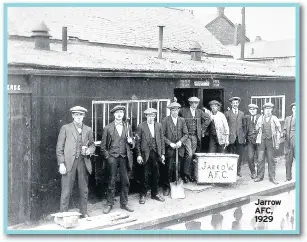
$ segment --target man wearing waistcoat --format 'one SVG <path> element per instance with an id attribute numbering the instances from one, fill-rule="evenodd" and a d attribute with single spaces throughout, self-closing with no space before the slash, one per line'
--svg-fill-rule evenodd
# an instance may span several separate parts
<path id="1" fill-rule="evenodd" d="M 95 151 L 95 146 L 93 138 L 93 134 L 91 128 L 83 124 L 83 120 L 87 111 L 84 107 L 76 106 L 69 110 L 72 112 L 73 122 L 62 126 L 58 138 L 56 149 L 57 160 L 59 167 L 59 171 L 62 176 L 61 183 L 61 191 L 60 212 L 67 212 L 72 191 L 76 175 L 77 174 L 79 189 L 79 207 L 82 218 L 88 217 L 87 211 L 88 193 L 88 176 L 92 171 L 92 167 L 90 157 Z"/>
<path id="2" fill-rule="evenodd" d="M 114 203 L 114 199 L 116 187 L 116 180 L 117 170 L 119 167 L 120 185 L 121 183 L 120 194 L 120 208 L 125 210 L 129 212 L 133 212 L 134 210 L 128 206 L 128 195 L 130 183 L 129 182 L 128 172 L 132 170 L 133 157 L 132 150 L 130 150 L 134 148 L 134 141 L 131 137 L 131 129 L 129 129 L 123 119 L 126 108 L 125 106 L 117 105 L 111 111 L 115 118 L 115 120 L 104 128 L 103 133 L 101 144 L 101 150 L 104 157 L 106 159 L 109 176 L 107 196 L 107 205 L 103 212 L 107 215 L 113 207 Z"/>
<path id="3" fill-rule="evenodd" d="M 225 116 L 227 120 L 229 127 L 229 142 L 228 149 L 229 153 L 235 154 L 239 155 L 239 158 L 237 166 L 237 174 L 240 178 L 242 176 L 241 171 L 242 157 L 243 147 L 245 143 L 244 121 L 244 113 L 238 109 L 241 100 L 240 97 L 233 97 L 229 99 L 229 103 L 230 102 L 232 107 L 231 110 L 226 111 Z"/>
<path id="4" fill-rule="evenodd" d="M 249 104 L 248 106 L 250 115 L 246 115 L 245 118 L 245 129 L 247 146 L 248 158 L 248 164 L 251 174 L 251 178 L 254 179 L 256 178 L 255 160 L 257 159 L 257 148 L 256 139 L 257 135 L 255 127 L 259 117 L 260 117 L 260 114 L 257 114 L 257 112 L 258 106 L 254 104 Z"/>
<path id="5" fill-rule="evenodd" d="M 179 112 L 179 116 L 185 119 L 187 125 L 188 131 L 188 137 L 183 144 L 184 144 L 185 148 L 185 155 L 183 167 L 183 175 L 182 173 L 184 183 L 193 182 L 195 181 L 195 164 L 191 162 L 196 151 L 200 149 L 200 144 L 202 136 L 206 131 L 211 122 L 210 114 L 204 112 L 200 109 L 197 108 L 199 103 L 200 99 L 196 97 L 190 97 L 188 100 L 190 104 L 190 108 L 182 108 Z"/>
<path id="6" fill-rule="evenodd" d="M 166 107 L 170 109 L 170 115 L 166 117 L 162 120 L 162 126 L 165 144 L 165 149 L 166 165 L 162 167 L 161 178 L 164 190 L 163 193 L 164 196 L 168 196 L 170 192 L 170 182 L 175 181 L 174 176 L 176 164 L 176 149 L 178 149 L 178 171 L 180 175 L 180 160 L 183 160 L 185 150 L 182 144 L 188 137 L 188 133 L 187 126 L 184 119 L 178 116 L 179 108 L 182 106 L 178 103 L 174 102 L 170 104 Z"/>
<path id="7" fill-rule="evenodd" d="M 256 129 L 257 135 L 256 142 L 258 145 L 258 167 L 257 176 L 254 182 L 259 182 L 263 180 L 265 172 L 265 157 L 267 158 L 268 164 L 269 179 L 272 183 L 277 185 L 278 181 L 275 178 L 276 165 L 274 159 L 274 153 L 275 149 L 279 149 L 280 140 L 281 134 L 281 126 L 279 121 L 277 117 L 272 114 L 272 110 L 274 106 L 271 102 L 263 104 L 264 115 L 261 115 L 258 120 L 256 125 Z"/>
<path id="8" fill-rule="evenodd" d="M 295 134 L 296 108 L 295 103 L 292 103 L 290 106 L 292 110 L 292 115 L 287 117 L 286 118 L 284 125 L 283 134 L 285 140 L 284 147 L 284 152 L 286 159 L 286 181 L 291 181 L 292 179 L 292 169 L 293 159 L 295 156 Z"/>
<path id="9" fill-rule="evenodd" d="M 155 121 L 157 110 L 153 108 L 149 108 L 144 111 L 147 121 L 140 124 L 137 129 L 136 152 L 137 150 L 137 162 L 142 166 L 140 199 L 138 203 L 143 204 L 146 202 L 146 195 L 148 190 L 149 184 L 149 174 L 151 171 L 151 198 L 160 202 L 164 202 L 166 200 L 160 196 L 158 187 L 160 175 L 159 174 L 159 170 L 161 165 L 165 165 L 165 150 L 164 139 L 162 129 L 162 125 Z"/>

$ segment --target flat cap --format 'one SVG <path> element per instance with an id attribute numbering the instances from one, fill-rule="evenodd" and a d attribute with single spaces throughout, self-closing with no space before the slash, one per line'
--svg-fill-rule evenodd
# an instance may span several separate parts
<path id="1" fill-rule="evenodd" d="M 77 106 L 73 107 L 69 110 L 73 113 L 80 113 L 84 114 L 87 113 L 87 109 L 84 108 L 80 106 Z"/>
<path id="2" fill-rule="evenodd" d="M 144 114 L 148 114 L 157 113 L 157 110 L 153 108 L 149 108 L 145 110 L 144 113 Z"/>
<path id="3" fill-rule="evenodd" d="M 255 104 L 249 104 L 248 106 L 249 110 L 251 108 L 258 109 L 259 107 Z"/>
<path id="4" fill-rule="evenodd" d="M 191 97 L 187 100 L 190 102 L 198 102 L 201 100 L 197 97 Z"/>
<path id="5" fill-rule="evenodd" d="M 273 108 L 274 106 L 275 105 L 270 102 L 267 103 L 266 102 L 263 106 L 263 108 Z"/>
<path id="6" fill-rule="evenodd" d="M 231 97 L 229 100 L 229 102 L 231 102 L 235 100 L 238 100 L 240 103 L 241 99 L 240 97 Z"/>
<path id="7" fill-rule="evenodd" d="M 216 100 L 213 100 L 209 102 L 209 104 L 210 106 L 215 105 L 221 106 L 221 103 Z"/>
<path id="8" fill-rule="evenodd" d="M 170 103 L 167 107 L 167 108 L 172 109 L 176 108 L 180 108 L 182 106 L 180 104 L 176 102 L 174 102 Z"/>
<path id="9" fill-rule="evenodd" d="M 126 107 L 121 105 L 117 105 L 109 112 L 113 113 L 119 110 L 121 110 L 125 111 L 126 109 Z"/>
<path id="10" fill-rule="evenodd" d="M 289 106 L 291 107 L 296 106 L 296 103 L 293 103 Z"/>

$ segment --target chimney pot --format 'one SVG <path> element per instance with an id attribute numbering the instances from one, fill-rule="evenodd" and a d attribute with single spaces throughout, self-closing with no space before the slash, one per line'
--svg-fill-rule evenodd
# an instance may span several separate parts
<path id="1" fill-rule="evenodd" d="M 50 50 L 50 39 L 51 35 L 49 33 L 49 29 L 43 21 L 41 23 L 34 28 L 32 29 L 32 33 L 31 38 L 32 36 L 35 40 L 35 49 L 48 50 Z"/>
<path id="2" fill-rule="evenodd" d="M 201 61 L 202 52 L 201 50 L 201 46 L 198 42 L 194 41 L 191 46 L 190 48 L 191 56 L 191 60 L 197 61 Z"/>
<path id="3" fill-rule="evenodd" d="M 218 13 L 219 16 L 225 15 L 224 14 L 225 7 L 217 7 Z"/>

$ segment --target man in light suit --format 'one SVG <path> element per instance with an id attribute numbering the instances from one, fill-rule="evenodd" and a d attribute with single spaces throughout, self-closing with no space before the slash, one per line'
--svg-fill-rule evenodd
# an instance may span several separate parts
<path id="1" fill-rule="evenodd" d="M 195 166 L 192 162 L 193 157 L 196 151 L 200 149 L 200 144 L 202 136 L 206 131 L 211 122 L 211 119 L 209 114 L 197 108 L 199 104 L 200 99 L 196 97 L 190 97 L 188 100 L 190 104 L 190 108 L 182 108 L 179 112 L 179 116 L 185 119 L 187 125 L 188 131 L 188 138 L 184 141 L 185 151 L 185 156 L 183 168 L 183 175 L 182 173 L 184 183 L 193 182 L 195 181 Z"/>
<path id="2" fill-rule="evenodd" d="M 164 189 L 163 194 L 164 196 L 168 196 L 170 192 L 170 182 L 174 182 L 173 175 L 176 165 L 176 149 L 178 149 L 178 159 L 179 157 L 178 166 L 178 170 L 180 171 L 179 167 L 182 159 L 183 159 L 185 150 L 183 145 L 182 145 L 184 141 L 188 138 L 188 133 L 187 126 L 184 119 L 178 116 L 179 108 L 182 106 L 178 103 L 174 102 L 169 104 L 167 108 L 169 108 L 171 114 L 162 120 L 162 126 L 165 144 L 166 148 L 165 149 L 166 165 L 162 167 L 161 177 L 162 183 Z"/>
<path id="3" fill-rule="evenodd" d="M 132 150 L 134 147 L 135 143 L 131 136 L 131 130 L 128 129 L 127 124 L 123 120 L 126 108 L 125 106 L 117 105 L 111 111 L 115 118 L 116 119 L 104 128 L 101 143 L 101 150 L 104 157 L 106 159 L 109 176 L 107 196 L 107 205 L 103 212 L 103 213 L 108 214 L 112 210 L 114 203 L 115 192 L 116 186 L 116 180 L 117 170 L 119 167 L 119 173 L 121 185 L 120 198 L 120 208 L 125 210 L 129 212 L 133 212 L 134 210 L 128 206 L 128 194 L 130 185 L 129 181 L 128 172 L 132 169 L 133 157 Z"/>
<path id="4" fill-rule="evenodd" d="M 255 166 L 255 161 L 257 158 L 257 147 L 256 140 L 257 134 L 255 129 L 256 125 L 257 122 L 261 114 L 257 114 L 258 106 L 255 104 L 249 104 L 248 106 L 250 115 L 246 115 L 245 118 L 245 129 L 247 146 L 248 158 L 248 163 L 251 174 L 251 178 L 254 179 L 257 177 Z"/>
<path id="5" fill-rule="evenodd" d="M 239 158 L 237 166 L 237 174 L 240 178 L 241 176 L 241 170 L 242 158 L 243 146 L 245 143 L 244 121 L 244 113 L 238 109 L 241 99 L 240 97 L 233 97 L 229 99 L 229 103 L 230 102 L 232 107 L 231 110 L 226 111 L 225 116 L 227 120 L 229 127 L 229 142 L 228 149 L 229 153 L 235 154 L 239 154 Z"/>
<path id="6" fill-rule="evenodd" d="M 88 217 L 87 211 L 88 191 L 88 176 L 92 171 L 92 167 L 90 159 L 90 155 L 95 152 L 95 146 L 93 138 L 93 134 L 91 128 L 83 124 L 83 120 L 87 111 L 84 107 L 77 106 L 70 109 L 73 118 L 73 122 L 62 126 L 58 138 L 56 150 L 57 159 L 59 167 L 59 171 L 62 175 L 61 184 L 62 189 L 61 194 L 60 208 L 61 212 L 67 212 L 72 191 L 76 175 L 77 172 L 80 197 L 79 210 L 80 208 L 81 217 Z"/>
<path id="7" fill-rule="evenodd" d="M 149 108 L 144 111 L 147 121 L 140 124 L 137 129 L 136 152 L 137 150 L 137 162 L 142 166 L 140 199 L 138 203 L 143 204 L 146 202 L 146 195 L 148 190 L 149 176 L 151 170 L 151 198 L 160 202 L 164 202 L 166 200 L 160 196 L 158 187 L 160 175 L 159 173 L 160 165 L 165 165 L 165 149 L 163 133 L 161 124 L 155 121 L 157 110 L 153 108 Z"/>
<path id="8" fill-rule="evenodd" d="M 289 106 L 292 108 L 292 115 L 287 117 L 286 118 L 284 125 L 283 134 L 285 140 L 284 147 L 284 152 L 286 159 L 286 181 L 291 181 L 292 179 L 292 170 L 293 158 L 295 158 L 295 134 L 296 108 L 295 103 L 293 103 Z"/>

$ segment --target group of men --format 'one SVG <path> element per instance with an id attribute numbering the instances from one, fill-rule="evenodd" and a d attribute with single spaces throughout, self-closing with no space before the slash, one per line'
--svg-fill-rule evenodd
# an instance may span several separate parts
<path id="1" fill-rule="evenodd" d="M 176 180 L 175 172 L 177 168 L 184 183 L 195 182 L 195 170 L 194 153 L 200 150 L 201 139 L 207 130 L 210 136 L 209 143 L 209 152 L 218 153 L 224 153 L 228 148 L 228 152 L 239 154 L 237 175 L 241 177 L 241 169 L 243 145 L 247 143 L 248 151 L 248 162 L 252 178 L 256 183 L 264 179 L 265 155 L 268 162 L 269 178 L 274 184 L 278 184 L 275 177 L 274 149 L 278 149 L 282 132 L 280 123 L 276 116 L 272 115 L 273 103 L 267 103 L 263 105 L 264 115 L 257 114 L 258 105 L 252 104 L 248 105 L 250 115 L 246 115 L 238 109 L 240 98 L 235 96 L 229 100 L 232 108 L 224 114 L 220 111 L 221 103 L 215 100 L 210 101 L 211 111 L 197 108 L 200 100 L 196 97 L 189 98 L 190 107 L 181 108 L 180 104 L 176 102 L 169 103 L 170 115 L 163 118 L 161 124 L 155 121 L 157 110 L 153 108 L 149 108 L 144 111 L 147 120 L 140 123 L 135 136 L 133 137 L 131 128 L 124 120 L 126 106 L 117 105 L 111 111 L 115 120 L 104 128 L 100 147 L 107 166 L 109 175 L 107 193 L 107 204 L 103 212 L 107 214 L 113 209 L 116 186 L 117 169 L 119 170 L 120 184 L 120 207 L 125 210 L 131 212 L 135 211 L 128 205 L 129 180 L 128 173 L 133 168 L 133 151 L 137 156 L 137 163 L 141 171 L 139 204 L 145 204 L 147 192 L 151 182 L 151 198 L 160 202 L 166 201 L 159 193 L 159 183 L 163 188 L 163 195 L 168 196 L 170 192 L 170 183 Z M 71 108 L 73 123 L 62 126 L 58 139 L 56 151 L 59 168 L 62 178 L 62 187 L 60 207 L 61 212 L 68 211 L 68 205 L 76 175 L 77 173 L 80 195 L 80 213 L 87 218 L 88 176 L 92 171 L 90 157 L 95 151 L 95 145 L 91 128 L 83 124 L 83 119 L 87 110 L 79 106 Z M 286 179 L 291 181 L 292 177 L 291 171 L 295 147 L 295 104 L 291 104 L 293 115 L 286 119 L 284 130 L 286 157 Z M 258 157 L 258 166 L 256 172 L 254 158 Z"/>

